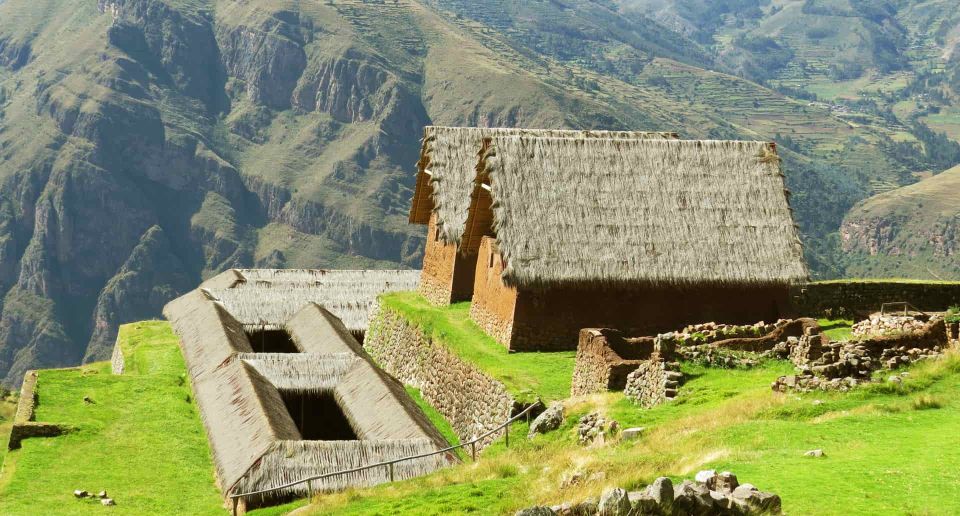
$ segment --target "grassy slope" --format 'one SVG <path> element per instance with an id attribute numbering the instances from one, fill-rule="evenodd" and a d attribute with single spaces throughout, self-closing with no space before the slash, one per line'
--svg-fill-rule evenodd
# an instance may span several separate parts
<path id="1" fill-rule="evenodd" d="M 505 513 L 536 503 L 554 503 L 598 495 L 605 486 L 639 487 L 661 474 L 687 478 L 700 469 L 709 467 L 734 471 L 742 480 L 779 493 L 790 514 L 953 514 L 960 510 L 960 473 L 950 466 L 960 460 L 960 449 L 950 444 L 955 426 L 960 423 L 960 402 L 954 394 L 960 389 L 960 356 L 954 354 L 948 359 L 915 367 L 902 388 L 879 384 L 848 394 L 773 395 L 769 390 L 770 380 L 793 369 L 788 363 L 772 362 L 748 372 L 685 367 L 690 379 L 677 402 L 644 411 L 628 404 L 620 394 L 602 395 L 568 405 L 568 418 L 561 430 L 532 441 L 520 441 L 507 451 L 500 443 L 487 451 L 479 464 L 456 467 L 422 479 L 324 497 L 314 508 L 314 514 L 457 514 L 469 512 Z M 575 417 L 597 408 L 628 426 L 643 425 L 648 429 L 640 440 L 585 450 L 575 444 Z M 562 490 L 561 479 L 575 470 L 606 473 L 604 478 Z M 821 460 L 804 457 L 805 450 L 823 448 L 827 456 Z"/>
<path id="2" fill-rule="evenodd" d="M 111 376 L 109 364 L 100 363 L 73 369 L 40 371 L 37 393 L 40 401 L 36 414 L 36 421 L 65 422 L 76 428 L 73 433 L 53 439 L 27 439 L 20 450 L 7 455 L 0 483 L 0 514 L 85 514 L 104 510 L 99 503 L 75 500 L 72 493 L 76 488 L 95 492 L 104 489 L 118 502 L 111 512 L 130 514 L 223 514 L 222 503 L 214 485 L 213 468 L 205 434 L 186 381 L 185 367 L 169 324 L 161 322 L 144 322 L 122 327 L 120 333 L 127 351 L 127 373 L 122 376 Z M 93 400 L 92 404 L 83 403 L 85 395 Z"/>
<path id="3" fill-rule="evenodd" d="M 539 395 L 545 400 L 565 399 L 569 395 L 575 352 L 543 353 L 510 353 L 476 326 L 469 317 L 469 303 L 462 303 L 444 308 L 434 307 L 418 294 L 410 292 L 388 294 L 380 300 L 383 306 L 400 312 L 409 320 L 420 326 L 425 333 L 444 344 L 455 353 L 502 382 L 513 395 L 526 399 Z"/>
<path id="4" fill-rule="evenodd" d="M 0 399 L 0 443 L 6 443 L 11 429 L 12 423 L 16 410 L 16 401 L 12 398 L 4 398 Z M 7 452 L 7 446 L 0 445 L 0 464 L 2 464 Z"/>

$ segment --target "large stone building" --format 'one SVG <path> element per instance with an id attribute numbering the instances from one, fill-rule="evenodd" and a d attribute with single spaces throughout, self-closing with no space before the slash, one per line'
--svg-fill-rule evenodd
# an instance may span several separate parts
<path id="1" fill-rule="evenodd" d="M 523 136 L 498 136 L 488 139 L 476 173 L 467 218 L 457 241 L 461 249 L 478 249 L 470 315 L 485 331 L 512 350 L 544 350 L 575 349 L 581 327 L 614 327 L 631 334 L 650 335 L 705 321 L 744 323 L 776 319 L 789 313 L 789 285 L 808 279 L 775 144 L 760 142 L 546 138 Z"/>
<path id="2" fill-rule="evenodd" d="M 424 258 L 423 272 L 419 288 L 420 293 L 432 303 L 441 306 L 460 301 L 470 301 L 473 292 L 478 246 L 466 247 L 459 245 L 465 226 L 476 173 L 476 166 L 485 141 L 494 136 L 515 135 L 559 137 L 641 139 L 677 139 L 677 133 L 661 132 L 590 131 L 439 127 L 426 127 L 418 167 L 416 187 L 409 218 L 411 223 L 428 225 L 427 241 Z"/>

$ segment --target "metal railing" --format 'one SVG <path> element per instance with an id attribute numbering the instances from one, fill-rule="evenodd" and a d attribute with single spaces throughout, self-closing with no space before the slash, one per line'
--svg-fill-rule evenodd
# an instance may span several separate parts
<path id="1" fill-rule="evenodd" d="M 888 307 L 902 307 L 902 312 L 904 316 L 908 315 L 910 311 L 917 313 L 926 314 L 926 312 L 920 310 L 915 307 L 908 302 L 890 302 L 888 303 L 883 303 L 881 306 L 881 315 L 886 315 Z"/>
<path id="2" fill-rule="evenodd" d="M 498 432 L 504 431 L 505 445 L 509 448 L 509 426 L 524 416 L 528 416 L 528 423 L 530 413 L 536 408 L 543 405 L 540 399 L 499 426 L 467 442 L 428 453 L 410 456 L 329 473 L 317 475 L 270 488 L 254 491 L 228 495 L 232 502 L 233 515 L 237 516 L 239 501 L 243 498 L 258 495 L 263 495 L 289 488 L 298 485 L 307 483 L 309 498 L 314 498 L 313 481 L 379 468 L 388 468 L 390 481 L 394 482 L 394 464 L 419 459 L 447 453 L 470 446 L 472 460 L 477 461 L 477 443 Z"/>

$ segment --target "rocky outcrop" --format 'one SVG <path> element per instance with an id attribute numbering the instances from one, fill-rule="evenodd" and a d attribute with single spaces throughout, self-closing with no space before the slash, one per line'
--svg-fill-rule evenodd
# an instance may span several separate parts
<path id="1" fill-rule="evenodd" d="M 154 317 L 170 299 L 177 297 L 193 287 L 193 279 L 180 259 L 174 254 L 167 235 L 159 226 L 154 226 L 147 231 L 117 274 L 109 281 L 99 295 L 94 313 L 93 332 L 84 357 L 85 362 L 108 359 L 117 337 L 117 330 L 120 324 Z"/>

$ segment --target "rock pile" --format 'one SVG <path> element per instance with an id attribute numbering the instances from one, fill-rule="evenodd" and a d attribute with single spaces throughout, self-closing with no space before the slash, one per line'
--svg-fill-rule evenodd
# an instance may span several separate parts
<path id="1" fill-rule="evenodd" d="M 852 328 L 852 335 L 859 337 L 876 336 L 899 333 L 909 333 L 923 330 L 926 323 L 926 319 L 908 315 L 884 315 L 877 313 L 871 315 L 868 319 L 856 323 Z"/>
<path id="2" fill-rule="evenodd" d="M 754 353 L 719 348 L 711 345 L 699 345 L 697 346 L 688 346 L 680 348 L 678 352 L 684 360 L 700 364 L 707 367 L 711 367 L 728 369 L 745 368 L 752 368 L 759 364 L 759 359 L 761 355 Z"/>
<path id="3" fill-rule="evenodd" d="M 580 445 L 603 444 L 608 436 L 616 435 L 619 430 L 619 423 L 614 420 L 608 420 L 599 413 L 594 412 L 582 417 L 578 422 L 578 436 Z"/>
<path id="4" fill-rule="evenodd" d="M 694 481 L 686 480 L 676 487 L 668 477 L 660 477 L 642 491 L 628 492 L 619 488 L 605 490 L 598 501 L 591 500 L 577 504 L 566 503 L 552 507 L 538 506 L 517 512 L 516 516 L 622 516 L 635 515 L 688 516 L 727 515 L 780 514 L 782 510 L 781 498 L 776 494 L 762 491 L 750 484 L 740 484 L 736 476 L 729 472 L 718 473 L 708 469 L 697 474 Z"/>
<path id="5" fill-rule="evenodd" d="M 706 344 L 728 339 L 758 337 L 772 332 L 781 324 L 788 321 L 780 320 L 770 325 L 762 321 L 751 325 L 731 325 L 712 322 L 687 326 L 676 335 L 680 345 L 691 345 Z"/>

